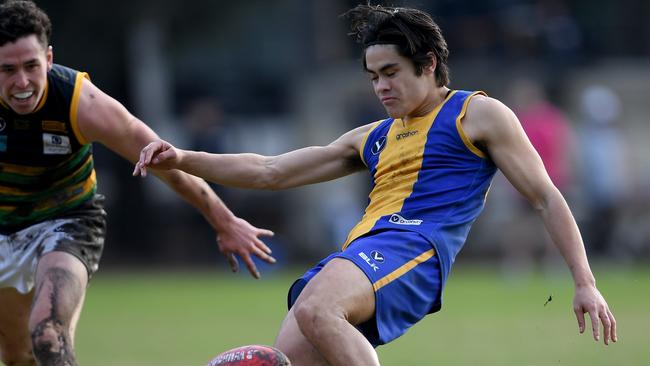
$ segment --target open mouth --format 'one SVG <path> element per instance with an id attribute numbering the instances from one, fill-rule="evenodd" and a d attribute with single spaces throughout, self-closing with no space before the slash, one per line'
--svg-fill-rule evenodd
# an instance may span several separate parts
<path id="1" fill-rule="evenodd" d="M 12 95 L 14 99 L 16 99 L 20 101 L 24 101 L 30 98 L 34 95 L 34 92 L 32 91 L 28 91 L 24 92 L 16 93 Z"/>

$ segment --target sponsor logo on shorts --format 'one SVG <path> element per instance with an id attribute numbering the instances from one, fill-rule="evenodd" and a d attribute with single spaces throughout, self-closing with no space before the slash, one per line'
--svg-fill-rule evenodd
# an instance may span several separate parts
<path id="1" fill-rule="evenodd" d="M 378 251 L 375 250 L 371 252 L 370 257 L 374 260 L 379 263 L 383 263 L 385 259 L 384 255 Z"/>
<path id="2" fill-rule="evenodd" d="M 410 220 L 403 217 L 397 214 L 392 214 L 390 218 L 389 217 L 389 222 L 394 224 L 401 225 L 420 225 L 422 222 L 422 220 L 416 219 L 412 219 Z"/>
<path id="3" fill-rule="evenodd" d="M 358 254 L 373 270 L 375 272 L 380 269 L 379 268 L 378 265 L 369 257 L 363 252 L 359 252 Z M 382 263 L 383 261 L 383 256 L 382 258 Z M 373 253 L 375 252 L 374 250 Z"/>
<path id="4" fill-rule="evenodd" d="M 375 142 L 371 150 L 371 152 L 373 155 L 377 155 L 378 154 L 383 150 L 386 145 L 387 140 L 386 136 L 382 136 Z"/>

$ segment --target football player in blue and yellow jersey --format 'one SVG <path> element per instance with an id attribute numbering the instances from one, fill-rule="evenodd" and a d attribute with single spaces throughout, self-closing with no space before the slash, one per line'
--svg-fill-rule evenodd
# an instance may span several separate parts
<path id="1" fill-rule="evenodd" d="M 104 242 L 106 217 L 103 207 L 103 196 L 97 193 L 91 143 L 97 141 L 132 162 L 137 161 L 140 150 L 157 135 L 121 105 L 90 82 L 88 75 L 54 63 L 52 48 L 49 44 L 51 26 L 47 15 L 31 1 L 8 1 L 0 5 L 0 360 L 7 365 L 77 365 L 73 345 L 75 328 L 82 306 L 89 278 L 97 269 Z M 260 277 L 250 255 L 256 255 L 269 262 L 274 262 L 269 250 L 259 237 L 273 232 L 256 228 L 232 214 L 205 181 L 182 172 L 162 171 L 157 175 L 188 202 L 197 208 L 218 233 L 220 250 L 228 257 L 234 270 L 237 265 L 235 253 L 242 258 L 254 276 Z"/>
<path id="2" fill-rule="evenodd" d="M 179 150 L 164 141 L 154 141 L 144 149 L 134 171 L 134 175 L 146 175 L 146 168 L 176 168 L 220 184 L 257 189 L 282 189 L 330 180 L 365 169 L 369 170 L 372 187 L 364 217 L 351 231 L 341 250 L 326 258 L 295 282 L 289 291 L 289 311 L 279 332 L 275 345 L 290 357 L 293 365 L 380 365 L 373 347 L 390 342 L 429 313 L 439 310 L 442 303 L 442 291 L 455 258 L 465 241 L 470 227 L 481 211 L 494 174 L 498 168 L 538 211 L 555 243 L 566 260 L 575 282 L 574 308 L 581 333 L 585 328 L 584 312 L 590 315 L 594 339 L 599 340 L 601 322 L 604 342 L 616 341 L 616 322 L 606 302 L 596 287 L 578 227 L 563 197 L 550 180 L 539 157 L 512 111 L 500 102 L 479 91 L 452 90 L 448 88 L 447 46 L 439 28 L 428 14 L 414 9 L 361 5 L 346 13 L 352 24 L 352 33 L 364 47 L 363 65 L 371 80 L 374 91 L 387 112 L 389 118 L 362 126 L 346 133 L 329 145 L 304 148 L 276 156 L 262 156 L 254 154 L 216 154 Z"/>

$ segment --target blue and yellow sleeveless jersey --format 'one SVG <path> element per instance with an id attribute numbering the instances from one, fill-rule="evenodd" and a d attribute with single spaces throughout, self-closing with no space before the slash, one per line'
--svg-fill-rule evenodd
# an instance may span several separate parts
<path id="1" fill-rule="evenodd" d="M 77 123 L 77 110 L 82 81 L 88 74 L 55 64 L 47 76 L 47 85 L 43 96 L 34 112 L 24 115 L 15 114 L 4 101 L 0 100 L 0 230 L 6 232 L 28 226 L 34 223 L 53 218 L 91 198 L 96 191 L 96 178 L 93 165 L 92 146 L 84 140 L 79 131 Z"/>
<path id="2" fill-rule="evenodd" d="M 471 98 L 480 92 L 452 91 L 440 105 L 425 116 L 413 119 L 406 124 L 401 120 L 388 119 L 377 122 L 364 138 L 360 150 L 361 158 L 369 169 L 372 179 L 372 188 L 369 198 L 369 203 L 361 220 L 351 231 L 343 247 L 344 249 L 357 238 L 387 229 L 413 231 L 418 232 L 431 242 L 440 260 L 444 283 L 456 256 L 466 240 L 470 227 L 484 207 L 485 199 L 493 177 L 497 169 L 493 162 L 479 149 L 471 143 L 464 133 L 461 122 Z"/>

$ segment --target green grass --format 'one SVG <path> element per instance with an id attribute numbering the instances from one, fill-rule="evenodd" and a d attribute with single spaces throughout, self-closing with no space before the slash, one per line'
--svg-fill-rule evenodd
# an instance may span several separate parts
<path id="1" fill-rule="evenodd" d="M 468 267 L 454 269 L 445 296 L 442 312 L 427 317 L 402 337 L 378 350 L 382 365 L 643 365 L 650 361 L 650 269 L 596 269 L 599 288 L 607 298 L 619 324 L 619 342 L 608 347 L 594 341 L 590 334 L 579 335 L 571 306 L 573 290 L 567 273 L 549 277 L 536 274 L 514 282 L 505 280 L 496 272 Z M 147 366 L 204 365 L 210 358 L 227 349 L 246 344 L 272 344 L 285 311 L 286 290 L 298 272 L 265 276 L 261 281 L 225 273 L 209 272 L 198 273 L 180 272 L 114 273 L 100 271 L 91 285 L 77 333 L 76 346 L 80 364 L 98 366 Z M 553 300 L 543 306 L 550 294 Z"/>

